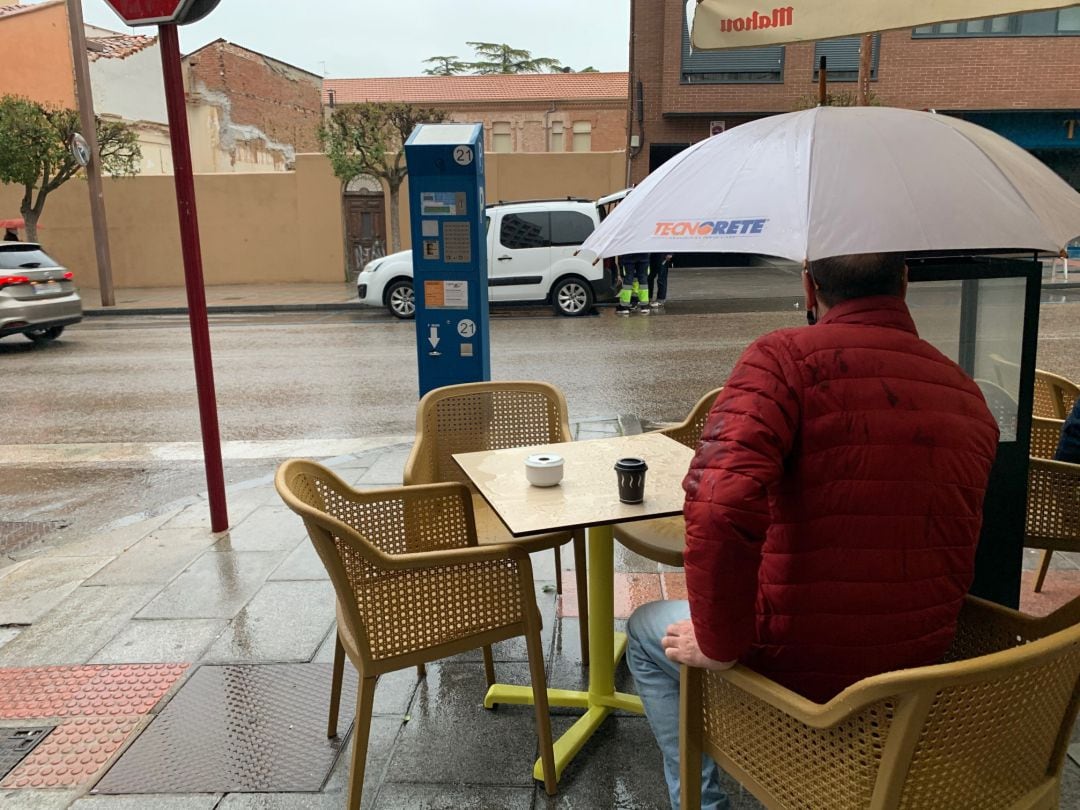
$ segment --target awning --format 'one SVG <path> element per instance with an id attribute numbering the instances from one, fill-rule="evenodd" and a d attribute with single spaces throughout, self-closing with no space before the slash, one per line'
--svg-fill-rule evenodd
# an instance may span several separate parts
<path id="1" fill-rule="evenodd" d="M 788 4 L 782 1 L 771 3 L 752 0 L 698 0 L 692 33 L 692 47 L 703 50 L 750 47 L 835 38 L 938 23 L 1068 7 L 1077 2 L 1058 3 L 1041 0 L 936 0 L 932 3 L 922 2 L 907 3 L 896 0 L 793 0 Z"/>

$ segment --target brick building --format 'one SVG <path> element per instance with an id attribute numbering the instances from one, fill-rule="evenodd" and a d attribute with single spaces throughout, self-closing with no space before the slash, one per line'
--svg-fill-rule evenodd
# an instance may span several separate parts
<path id="1" fill-rule="evenodd" d="M 871 90 L 882 104 L 957 115 L 987 127 L 1021 144 L 1080 189 L 1080 63 L 1080 7 L 885 32 L 876 37 Z M 829 93 L 855 92 L 859 37 L 814 43 L 716 52 L 691 52 L 684 0 L 632 0 L 630 157 L 632 178 L 637 181 L 680 150 L 716 131 L 767 115 L 813 106 L 817 88 L 817 66 L 820 55 L 827 55 Z"/>
<path id="2" fill-rule="evenodd" d="M 320 151 L 317 130 L 322 115 L 321 98 L 322 77 L 222 39 L 218 39 L 183 57 L 189 104 L 189 119 L 191 126 L 207 136 L 206 141 L 228 164 L 214 167 L 211 171 L 286 169 L 292 165 L 296 154 Z"/>
<path id="3" fill-rule="evenodd" d="M 328 106 L 369 101 L 402 102 L 445 110 L 453 121 L 484 123 L 485 149 L 491 152 L 523 152 L 618 151 L 626 147 L 628 75 L 624 73 L 555 73 L 539 74 L 351 79 L 328 79 L 324 81 L 323 101 Z"/>

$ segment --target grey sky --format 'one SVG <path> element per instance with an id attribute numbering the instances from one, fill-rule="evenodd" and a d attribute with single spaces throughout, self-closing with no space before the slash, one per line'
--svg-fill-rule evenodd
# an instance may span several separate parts
<path id="1" fill-rule="evenodd" d="M 591 65 L 602 71 L 627 70 L 630 0 L 440 0 L 223 0 L 206 19 L 181 29 L 181 48 L 186 53 L 220 37 L 314 72 L 337 78 L 420 75 L 424 67 L 421 60 L 434 55 L 472 56 L 466 40 L 500 42 L 532 51 L 533 55 L 553 57 L 576 69 Z M 127 30 L 103 0 L 83 0 L 86 22 L 115 30 Z"/>

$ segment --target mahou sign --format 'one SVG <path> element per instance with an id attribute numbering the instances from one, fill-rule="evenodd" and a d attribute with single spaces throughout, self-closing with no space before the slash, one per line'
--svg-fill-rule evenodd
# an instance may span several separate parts
<path id="1" fill-rule="evenodd" d="M 104 0 L 130 27 L 165 24 L 186 24 L 202 18 L 215 8 L 220 0 Z"/>

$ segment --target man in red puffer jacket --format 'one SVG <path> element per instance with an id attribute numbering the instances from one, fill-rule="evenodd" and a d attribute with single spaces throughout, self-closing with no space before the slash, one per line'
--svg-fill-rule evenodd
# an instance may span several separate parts
<path id="1" fill-rule="evenodd" d="M 741 662 L 814 701 L 825 702 L 856 681 L 878 673 L 939 662 L 954 637 L 960 605 L 971 584 L 985 492 L 998 441 L 998 428 L 976 384 L 953 362 L 919 337 L 904 300 L 908 275 L 901 255 L 876 254 L 836 257 L 812 262 L 803 279 L 812 326 L 776 331 L 755 341 L 739 360 L 711 412 L 685 482 L 686 566 L 689 602 L 658 602 L 643 606 L 630 618 L 628 660 L 664 757 L 673 806 L 678 808 L 678 664 L 719 669 Z M 726 807 L 715 766 L 710 760 L 703 776 L 703 805 Z"/>

